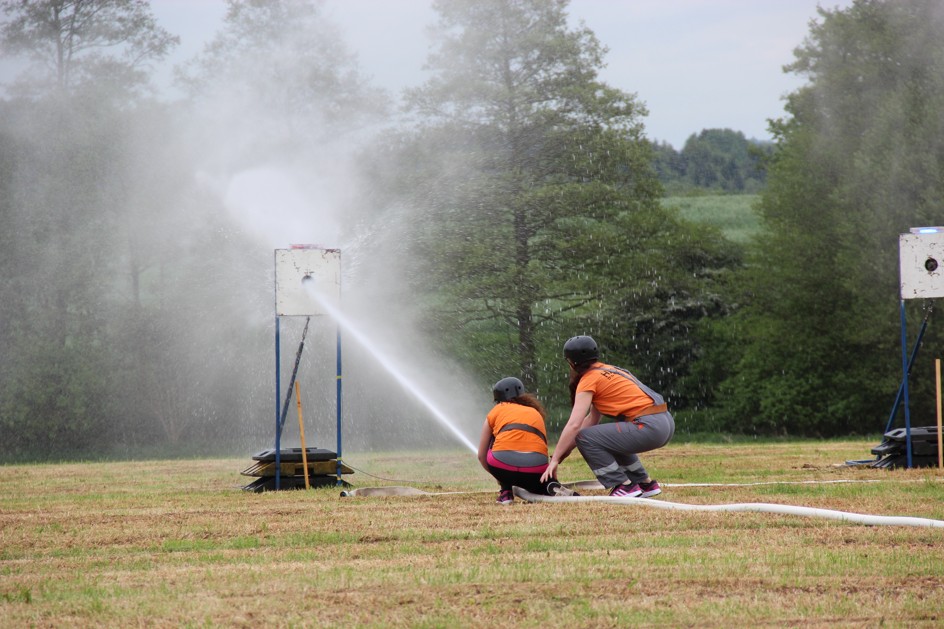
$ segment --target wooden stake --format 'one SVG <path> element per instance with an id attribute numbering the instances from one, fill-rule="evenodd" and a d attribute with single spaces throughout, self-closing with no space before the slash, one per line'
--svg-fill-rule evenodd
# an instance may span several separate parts
<path id="1" fill-rule="evenodd" d="M 301 451 L 305 477 L 305 486 L 306 490 L 310 489 L 307 455 L 305 440 L 301 399 L 300 396 L 300 389 L 298 381 L 295 381 L 295 390 L 298 412 L 298 418 L 300 433 Z"/>
<path id="2" fill-rule="evenodd" d="M 942 435 L 942 403 L 941 380 L 941 359 L 935 359 L 936 383 L 937 413 L 937 444 L 939 469 L 944 469 L 944 448 L 942 448 L 942 440 L 944 440 L 944 435 Z"/>

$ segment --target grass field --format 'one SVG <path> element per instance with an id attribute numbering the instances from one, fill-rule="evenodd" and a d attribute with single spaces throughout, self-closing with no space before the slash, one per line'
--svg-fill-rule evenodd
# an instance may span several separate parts
<path id="1" fill-rule="evenodd" d="M 760 228 L 760 221 L 752 206 L 758 201 L 759 195 L 742 194 L 738 195 L 676 196 L 664 198 L 661 205 L 678 209 L 682 217 L 688 220 L 717 226 L 731 240 L 742 244 L 747 242 L 757 234 Z"/>
<path id="2" fill-rule="evenodd" d="M 942 626 L 944 618 L 944 529 L 855 525 L 826 519 L 756 513 L 685 512 L 606 503 L 496 505 L 494 484 L 467 450 L 351 455 L 344 459 L 360 471 L 347 477 L 355 487 L 409 485 L 449 495 L 392 498 L 340 497 L 338 488 L 253 494 L 239 490 L 249 459 L 0 466 L 0 620 L 4 627 L 142 626 L 451 627 L 803 626 L 808 627 Z M 884 471 L 838 465 L 846 460 L 868 458 L 873 439 L 795 443 L 699 444 L 675 442 L 643 459 L 667 490 L 658 500 L 698 504 L 766 502 L 884 515 L 905 515 L 944 520 L 944 475 L 935 469 Z M 561 481 L 590 480 L 586 466 L 577 453 L 562 466 Z M 739 486 L 683 487 L 688 483 L 765 483 Z M 807 484 L 811 480 L 856 482 Z"/>

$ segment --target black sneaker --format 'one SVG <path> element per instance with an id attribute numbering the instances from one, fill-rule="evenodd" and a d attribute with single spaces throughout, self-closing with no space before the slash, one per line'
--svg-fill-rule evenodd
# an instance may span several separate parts
<path id="1" fill-rule="evenodd" d="M 550 496 L 562 497 L 569 496 L 580 496 L 579 493 L 569 488 L 562 486 L 558 481 L 551 481 L 547 486 L 547 494 Z"/>

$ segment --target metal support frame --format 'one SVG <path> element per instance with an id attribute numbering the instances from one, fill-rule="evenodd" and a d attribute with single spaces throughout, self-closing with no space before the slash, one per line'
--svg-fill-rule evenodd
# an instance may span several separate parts
<path id="1" fill-rule="evenodd" d="M 281 317 L 277 315 L 275 321 L 275 428 L 275 489 L 279 491 L 281 484 L 281 437 L 285 414 L 291 394 L 291 383 L 283 404 L 281 400 L 281 354 L 280 325 Z M 342 465 L 341 461 L 342 449 L 342 371 L 341 348 L 341 330 L 338 326 L 336 345 L 336 403 L 337 485 L 342 485 Z M 300 347 L 292 377 L 292 383 L 294 383 L 301 351 Z M 302 345 L 305 343 L 303 335 Z"/>
<path id="2" fill-rule="evenodd" d="M 342 478 L 342 465 L 341 461 L 342 453 L 342 382 L 341 335 L 340 325 L 337 329 L 336 342 L 336 415 L 337 425 L 336 429 L 337 443 L 336 453 L 337 455 L 337 478 L 336 485 L 340 487 L 343 483 Z"/>
<path id="3" fill-rule="evenodd" d="M 281 316 L 279 306 L 279 289 L 277 281 L 274 288 L 276 305 L 275 326 L 275 477 L 274 487 L 278 491 L 281 487 L 281 436 L 285 413 L 291 394 L 291 383 L 283 406 L 281 399 Z M 336 393 L 337 399 L 336 403 L 337 413 L 336 422 L 337 444 L 337 485 L 343 485 L 341 456 L 342 450 L 342 372 L 341 349 L 341 331 L 340 322 L 336 322 Z M 330 253 L 340 254 L 339 250 L 323 249 L 317 246 L 293 246 L 292 249 L 316 249 L 321 251 L 322 255 Z M 294 383 L 305 336 L 304 332 L 296 359 L 292 377 Z M 311 316 L 311 311 L 300 312 L 293 310 L 283 316 L 297 316 L 302 315 Z M 340 270 L 337 266 L 337 293 L 340 297 Z M 279 250 L 276 250 L 277 266 Z M 307 333 L 308 321 L 304 329 Z M 304 272 L 304 268 L 295 270 Z M 306 275 L 305 280 L 311 276 Z"/>
<path id="4" fill-rule="evenodd" d="M 901 298 L 900 303 L 901 335 L 901 343 L 903 375 L 902 384 L 900 389 L 903 393 L 903 398 L 905 421 L 906 461 L 906 467 L 909 469 L 913 467 L 909 392 L 908 384 L 909 378 L 909 365 L 907 349 L 906 321 L 905 300 Z"/>
<path id="5" fill-rule="evenodd" d="M 888 432 L 896 414 L 899 402 L 904 403 L 906 455 L 907 468 L 913 468 L 913 449 L 910 410 L 909 387 L 909 377 L 933 307 L 933 302 L 927 305 L 927 311 L 909 361 L 907 349 L 907 327 L 905 301 L 909 299 L 925 299 L 926 303 L 937 297 L 944 297 L 944 278 L 941 261 L 944 260 L 944 226 L 910 228 L 909 233 L 899 234 L 899 273 L 902 381 L 886 430 Z"/>
<path id="6" fill-rule="evenodd" d="M 280 338 L 280 317 L 276 314 L 275 321 L 275 425 L 276 432 L 275 437 L 275 489 L 280 490 L 281 470 L 281 418 L 280 405 L 281 387 Z"/>
<path id="7" fill-rule="evenodd" d="M 932 308 L 929 308 L 921 325 L 919 332 L 908 361 L 905 373 L 909 374 L 913 367 L 926 330 Z M 905 377 L 901 382 L 894 402 L 883 434 L 891 430 L 900 406 L 905 386 Z M 904 333 L 904 324 L 902 328 Z"/>
<path id="8" fill-rule="evenodd" d="M 905 300 L 901 299 L 900 306 L 902 363 L 903 376 L 884 432 L 888 433 L 892 427 L 899 407 L 903 401 L 905 418 L 906 465 L 909 469 L 913 467 L 909 389 L 909 377 L 925 335 L 930 317 L 933 311 L 933 300 L 927 300 L 926 311 L 916 339 L 909 358 L 907 352 L 907 330 L 905 304 Z"/>
<path id="9" fill-rule="evenodd" d="M 904 374 L 895 397 L 883 434 L 884 435 L 891 431 L 907 388 L 908 375 L 913 367 L 924 336 L 933 307 L 927 309 L 909 358 L 903 368 Z M 911 447 L 910 424 L 910 411 L 906 403 L 906 462 L 909 468 L 912 463 L 910 456 Z M 903 355 L 906 343 L 906 326 L 904 314 L 904 300 L 901 300 L 901 337 Z M 847 465 L 875 464 L 883 458 L 880 453 L 875 459 L 852 460 L 846 461 Z"/>

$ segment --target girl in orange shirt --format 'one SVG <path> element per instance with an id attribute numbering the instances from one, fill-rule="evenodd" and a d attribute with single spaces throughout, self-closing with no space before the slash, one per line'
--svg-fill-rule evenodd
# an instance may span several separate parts
<path id="1" fill-rule="evenodd" d="M 567 423 L 561 433 L 555 452 L 542 476 L 542 481 L 554 477 L 560 464 L 576 446 L 600 483 L 610 490 L 610 495 L 620 497 L 650 497 L 662 493 L 659 484 L 651 478 L 637 455 L 663 446 L 674 436 L 675 424 L 662 396 L 642 383 L 629 371 L 599 362 L 599 351 L 596 343 L 589 335 L 570 338 L 564 345 L 564 355 L 571 368 L 570 384 L 573 407 Z M 613 423 L 599 424 L 603 415 L 614 417 Z"/>
<path id="2" fill-rule="evenodd" d="M 523 383 L 517 378 L 507 376 L 493 385 L 493 397 L 496 403 L 487 416 L 483 426 L 478 451 L 478 459 L 483 467 L 499 482 L 500 490 L 497 502 L 504 505 L 513 503 L 512 486 L 518 486 L 539 495 L 554 495 L 555 490 L 560 486 L 553 477 L 541 479 L 548 465 L 548 453 L 545 420 L 545 411 L 539 400 L 532 394 L 525 392 Z"/>

